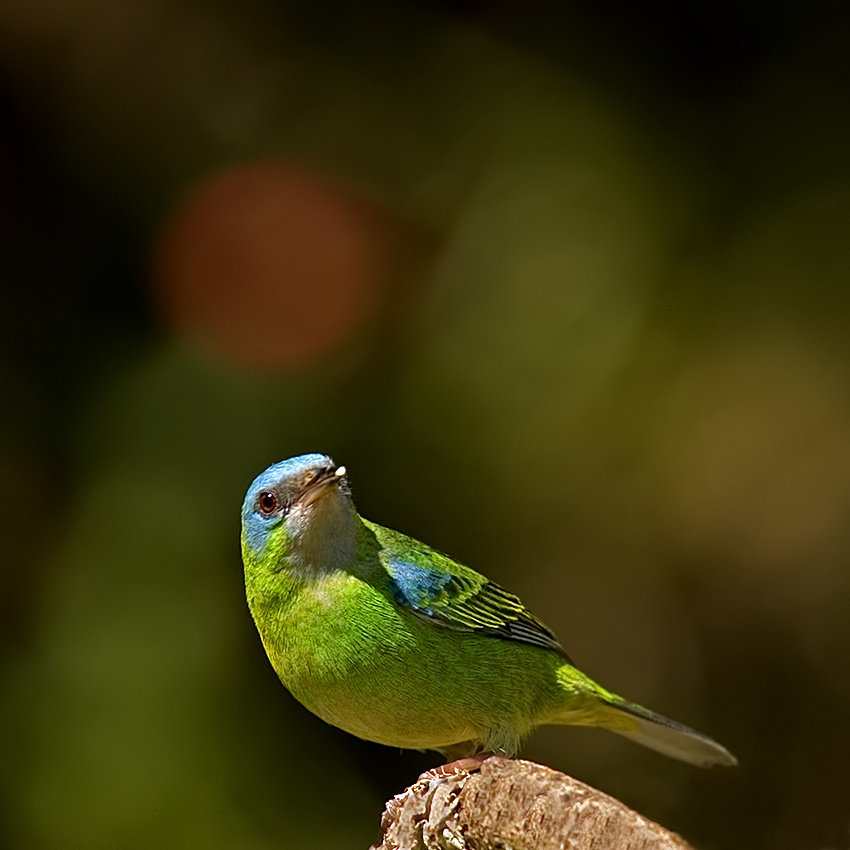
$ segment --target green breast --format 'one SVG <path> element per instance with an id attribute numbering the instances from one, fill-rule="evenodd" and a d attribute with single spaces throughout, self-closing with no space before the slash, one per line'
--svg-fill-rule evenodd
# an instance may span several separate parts
<path id="1" fill-rule="evenodd" d="M 496 734 L 512 738 L 524 735 L 560 698 L 555 672 L 563 663 L 551 652 L 511 641 L 464 633 L 427 622 L 394 603 L 387 590 L 342 571 L 320 576 L 308 584 L 294 586 L 291 593 L 253 613 L 271 662 L 284 684 L 300 702 L 324 720 L 362 738 L 398 747 L 441 748 L 465 740 L 491 738 Z"/>

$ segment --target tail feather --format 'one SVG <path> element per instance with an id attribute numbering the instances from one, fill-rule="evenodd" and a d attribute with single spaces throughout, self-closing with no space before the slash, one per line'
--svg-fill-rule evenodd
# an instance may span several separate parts
<path id="1" fill-rule="evenodd" d="M 702 767 L 709 767 L 715 765 L 733 766 L 737 764 L 736 758 L 719 743 L 689 727 L 625 700 L 610 700 L 600 699 L 606 710 L 606 716 L 599 725 L 663 754 Z"/>

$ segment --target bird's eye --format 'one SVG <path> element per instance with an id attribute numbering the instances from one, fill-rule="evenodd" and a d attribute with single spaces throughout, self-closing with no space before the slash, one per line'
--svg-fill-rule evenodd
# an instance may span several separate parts
<path id="1" fill-rule="evenodd" d="M 270 491 L 263 491 L 259 497 L 258 502 L 261 513 L 268 516 L 276 510 L 278 506 L 278 500 L 274 493 Z"/>
<path id="2" fill-rule="evenodd" d="M 305 486 L 310 484 L 316 478 L 316 472 L 308 471 L 303 478 L 303 485 Z"/>

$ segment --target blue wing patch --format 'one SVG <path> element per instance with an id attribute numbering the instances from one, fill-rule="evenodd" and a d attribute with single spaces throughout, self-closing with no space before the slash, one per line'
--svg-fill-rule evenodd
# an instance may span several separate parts
<path id="1" fill-rule="evenodd" d="M 525 608 L 519 598 L 480 576 L 468 577 L 455 575 L 426 568 L 405 561 L 390 559 L 386 564 L 391 578 L 391 592 L 397 603 L 433 624 L 466 632 L 482 634 L 537 646 L 554 651 L 570 663 L 572 663 L 552 632 Z"/>
<path id="2" fill-rule="evenodd" d="M 391 586 L 392 594 L 397 603 L 427 617 L 437 617 L 433 605 L 443 603 L 450 596 L 455 577 L 449 574 L 421 568 L 402 561 L 392 561 L 387 565 L 392 579 Z"/>

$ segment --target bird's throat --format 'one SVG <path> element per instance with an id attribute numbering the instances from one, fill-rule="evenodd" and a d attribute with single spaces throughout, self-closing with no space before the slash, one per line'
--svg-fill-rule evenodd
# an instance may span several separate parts
<path id="1" fill-rule="evenodd" d="M 289 549 L 290 568 L 303 576 L 347 567 L 355 560 L 357 548 L 357 529 L 354 511 L 350 499 L 333 489 L 310 503 L 297 508 L 288 519 L 291 543 Z"/>

